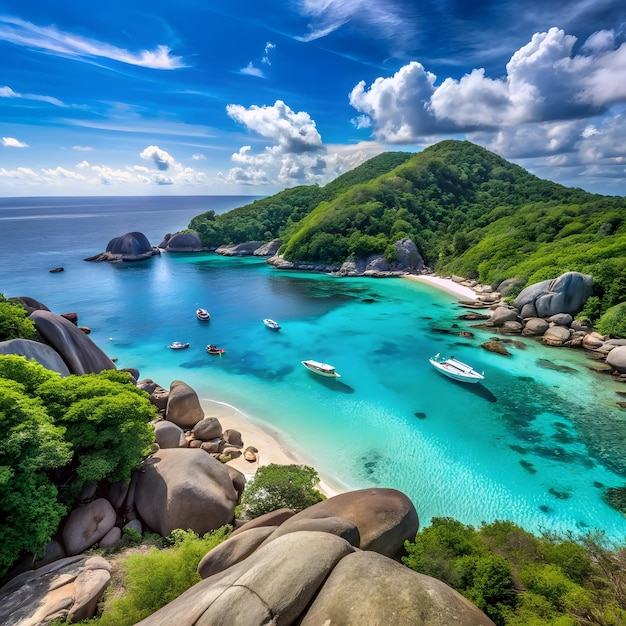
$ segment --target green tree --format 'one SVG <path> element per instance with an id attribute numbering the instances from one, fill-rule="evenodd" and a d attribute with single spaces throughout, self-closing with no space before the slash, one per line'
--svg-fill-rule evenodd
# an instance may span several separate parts
<path id="1" fill-rule="evenodd" d="M 0 377 L 0 577 L 4 574 L 23 551 L 35 552 L 50 540 L 66 510 L 57 500 L 57 488 L 50 478 L 49 472 L 68 463 L 72 456 L 70 444 L 63 439 L 64 429 L 55 425 L 40 401 L 26 395 L 24 385 Z"/>
<path id="2" fill-rule="evenodd" d="M 254 478 L 246 485 L 241 500 L 241 509 L 245 518 L 252 519 L 281 508 L 290 508 L 298 512 L 326 498 L 316 487 L 319 482 L 319 477 L 316 470 L 310 466 L 300 465 L 287 465 L 269 464 L 258 468 Z"/>
<path id="3" fill-rule="evenodd" d="M 38 340 L 38 334 L 32 321 L 28 316 L 26 311 L 22 305 L 5 299 L 4 295 L 0 293 L 0 341 L 4 341 L 19 338 L 34 340 Z"/>

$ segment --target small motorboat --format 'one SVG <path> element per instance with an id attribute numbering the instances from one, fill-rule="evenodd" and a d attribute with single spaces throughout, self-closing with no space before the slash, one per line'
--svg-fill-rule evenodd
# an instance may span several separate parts
<path id="1" fill-rule="evenodd" d="M 186 342 L 183 342 L 175 341 L 168 345 L 168 348 L 175 350 L 177 350 L 189 348 L 190 343 Z"/>
<path id="2" fill-rule="evenodd" d="M 209 312 L 205 309 L 199 307 L 196 311 L 196 315 L 198 319 L 202 321 L 206 321 L 210 320 L 210 316 Z"/>
<path id="3" fill-rule="evenodd" d="M 278 330 L 280 329 L 280 325 L 275 321 L 269 318 L 265 318 L 267 319 L 263 319 L 263 323 L 264 323 L 266 327 L 272 330 Z"/>
<path id="4" fill-rule="evenodd" d="M 216 355 L 221 355 L 226 352 L 226 350 L 222 348 L 220 348 L 212 344 L 208 344 L 206 348 L 206 349 L 209 354 Z"/>
<path id="5" fill-rule="evenodd" d="M 470 366 L 452 357 L 449 358 L 443 357 L 442 358 L 439 353 L 429 359 L 429 362 L 440 372 L 448 377 L 461 382 L 474 383 L 484 380 L 484 373 L 479 373 Z"/>
<path id="6" fill-rule="evenodd" d="M 336 372 L 335 367 L 329 364 L 320 362 L 313 360 L 305 360 L 300 362 L 310 371 L 325 377 L 339 378 L 340 374 Z"/>

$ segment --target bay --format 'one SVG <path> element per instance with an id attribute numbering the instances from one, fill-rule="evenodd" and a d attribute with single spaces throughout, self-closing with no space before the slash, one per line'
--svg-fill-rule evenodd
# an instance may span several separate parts
<path id="1" fill-rule="evenodd" d="M 281 439 L 341 488 L 390 487 L 402 490 L 413 500 L 424 526 L 435 516 L 449 516 L 471 524 L 507 518 L 533 532 L 603 529 L 612 537 L 624 538 L 626 520 L 602 501 L 603 488 L 624 485 L 624 412 L 616 405 L 616 386 L 608 377 L 590 372 L 583 352 L 546 348 L 530 340 L 509 345 L 510 358 L 488 353 L 478 346 L 492 335 L 457 319 L 460 312 L 454 296 L 408 279 L 337 278 L 319 274 L 277 271 L 258 258 L 227 258 L 212 254 L 165 254 L 137 263 L 89 263 L 83 259 L 103 251 L 110 239 L 130 231 L 142 231 L 155 246 L 165 234 L 186 228 L 192 216 L 213 208 L 218 213 L 250 202 L 253 198 L 231 197 L 130 198 L 40 198 L 1 199 L 0 290 L 6 297 L 24 295 L 39 299 L 55 312 L 78 312 L 80 324 L 92 328 L 91 338 L 122 367 L 133 367 L 167 388 L 172 380 L 185 380 L 204 397 L 231 403 Z M 448 380 L 430 367 L 427 358 L 435 353 L 452 354 L 486 374 L 484 384 L 468 385 Z M 333 363 L 342 377 L 328 381 L 307 371 L 299 361 L 313 359 Z M 194 317 L 198 306 L 210 310 L 211 321 L 203 324 Z M 282 330 L 273 333 L 261 323 L 266 316 L 278 320 Z M 222 358 L 205 353 L 208 342 L 227 349 Z M 165 347 L 173 341 L 190 342 L 190 349 L 173 352 Z M 460 330 L 472 330 L 473 338 L 459 337 Z M 48 269 L 60 266 L 66 270 L 52 275 Z"/>

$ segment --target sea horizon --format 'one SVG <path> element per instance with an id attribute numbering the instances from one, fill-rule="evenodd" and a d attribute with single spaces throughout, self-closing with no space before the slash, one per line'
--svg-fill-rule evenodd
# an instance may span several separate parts
<path id="1" fill-rule="evenodd" d="M 154 246 L 168 233 L 186 228 L 191 217 L 206 210 L 226 211 L 251 196 L 191 196 L 173 207 L 171 197 L 122 197 L 117 203 L 106 197 L 96 207 L 77 198 L 63 203 L 56 197 L 29 211 L 0 201 L 0 222 L 8 237 L 0 262 L 12 269 L 0 286 L 5 297 L 29 295 L 58 313 L 77 311 L 80 324 L 91 328 L 91 339 L 122 367 L 137 367 L 141 375 L 167 387 L 174 379 L 188 382 L 201 397 L 230 403 L 314 465 L 323 474 L 349 489 L 377 486 L 397 488 L 412 498 L 424 527 L 433 516 L 450 516 L 470 525 L 506 518 L 531 531 L 580 532 L 596 528 L 621 539 L 626 533 L 626 520 L 602 501 L 603 488 L 624 485 L 626 462 L 614 452 L 623 420 L 609 379 L 588 370 L 583 351 L 547 348 L 532 340 L 511 346 L 511 358 L 486 353 L 479 345 L 494 333 L 459 321 L 455 296 L 435 288 L 400 279 L 344 278 L 301 272 L 280 272 L 257 258 L 225 258 L 213 253 L 167 254 L 134 264 L 88 263 L 83 259 L 103 251 L 111 238 L 132 230 L 144 232 Z M 437 352 L 453 354 L 486 373 L 484 385 L 464 385 L 447 379 L 429 367 L 428 358 Z M 343 377 L 329 382 L 306 371 L 299 361 L 312 358 L 334 364 Z M 194 319 L 198 305 L 210 310 L 212 318 L 206 326 Z M 222 359 L 205 354 L 208 342 L 226 347 Z M 282 329 L 275 334 L 262 325 L 267 316 L 280 322 Z M 173 351 L 165 347 L 174 340 L 191 342 L 189 350 Z M 458 337 L 459 330 L 471 330 L 473 338 Z M 63 266 L 66 271 L 51 275 L 50 268 Z"/>

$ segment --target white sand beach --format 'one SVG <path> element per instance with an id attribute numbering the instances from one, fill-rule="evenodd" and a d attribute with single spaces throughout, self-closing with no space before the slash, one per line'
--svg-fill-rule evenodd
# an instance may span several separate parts
<path id="1" fill-rule="evenodd" d="M 199 398 L 206 417 L 217 417 L 222 425 L 223 430 L 232 429 L 239 431 L 242 436 L 244 447 L 253 446 L 258 449 L 257 461 L 253 462 L 246 461 L 242 456 L 229 462 L 229 465 L 239 470 L 245 475 L 247 480 L 252 479 L 258 467 L 270 464 L 288 465 L 286 464 L 311 465 L 307 460 L 296 455 L 293 450 L 287 449 L 282 442 L 278 432 L 270 430 L 255 422 L 248 416 L 232 405 L 206 398 Z M 446 291 L 463 299 L 474 299 L 476 294 L 473 290 L 446 278 L 441 278 L 434 275 L 422 275 L 418 276 L 406 276 L 410 279 L 418 281 Z M 328 498 L 344 491 L 333 477 L 325 476 L 318 470 L 320 477 L 319 488 Z"/>
<path id="2" fill-rule="evenodd" d="M 448 278 L 442 278 L 430 273 L 429 275 L 406 275 L 405 278 L 415 281 L 424 283 L 445 291 L 462 299 L 469 299 L 473 300 L 477 297 L 475 291 L 470 288 L 455 282 Z"/>

